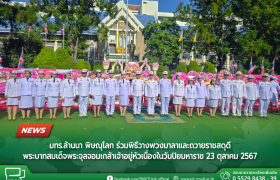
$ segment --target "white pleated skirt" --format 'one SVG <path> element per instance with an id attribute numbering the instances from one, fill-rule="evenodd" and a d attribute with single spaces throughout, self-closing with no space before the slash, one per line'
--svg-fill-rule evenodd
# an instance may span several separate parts
<path id="1" fill-rule="evenodd" d="M 182 105 L 183 103 L 183 96 L 175 96 L 175 98 L 173 98 L 173 104 L 178 105 Z"/>
<path id="2" fill-rule="evenodd" d="M 209 99 L 209 103 L 208 101 L 207 105 L 212 108 L 217 108 L 219 104 L 219 99 Z"/>
<path id="3" fill-rule="evenodd" d="M 7 106 L 18 105 L 19 103 L 19 102 L 17 98 L 18 97 L 8 97 L 6 104 Z"/>
<path id="4" fill-rule="evenodd" d="M 64 103 L 62 100 L 62 106 L 64 107 L 68 107 L 73 105 L 73 97 L 65 97 Z"/>
<path id="5" fill-rule="evenodd" d="M 119 96 L 119 105 L 122 106 L 128 106 L 129 102 L 129 98 L 128 95 L 123 95 Z"/>
<path id="6" fill-rule="evenodd" d="M 59 103 L 59 96 L 55 97 L 48 97 L 47 107 L 52 108 L 57 108 Z"/>
<path id="7" fill-rule="evenodd" d="M 27 108 L 31 108 L 35 105 L 33 105 L 33 100 L 31 95 L 25 96 L 27 95 L 23 95 L 19 101 L 19 108 L 23 108 L 23 109 Z"/>
<path id="8" fill-rule="evenodd" d="M 274 103 L 278 103 L 278 94 L 273 94 L 272 101 L 270 102 Z"/>
<path id="9" fill-rule="evenodd" d="M 35 96 L 35 100 L 34 101 L 35 107 L 40 108 L 44 107 L 45 105 L 46 99 L 45 101 L 45 96 Z"/>
<path id="10" fill-rule="evenodd" d="M 199 98 L 197 99 L 195 104 L 197 104 L 194 106 L 201 108 L 205 107 L 205 98 Z"/>
<path id="11" fill-rule="evenodd" d="M 102 101 L 103 103 L 102 99 L 102 95 L 94 95 L 94 99 L 92 99 L 92 105 L 102 105 Z"/>
<path id="12" fill-rule="evenodd" d="M 185 105 L 188 107 L 194 107 L 195 105 L 195 99 L 192 99 L 188 98 Z"/>

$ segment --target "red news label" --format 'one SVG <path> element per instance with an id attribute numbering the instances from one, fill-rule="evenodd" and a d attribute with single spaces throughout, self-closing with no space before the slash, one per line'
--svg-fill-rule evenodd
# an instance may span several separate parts
<path id="1" fill-rule="evenodd" d="M 48 137 L 53 124 L 20 124 L 16 134 L 16 137 Z"/>

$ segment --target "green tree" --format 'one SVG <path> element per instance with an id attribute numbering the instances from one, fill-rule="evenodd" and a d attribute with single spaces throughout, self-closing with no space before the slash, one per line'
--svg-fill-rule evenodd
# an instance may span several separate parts
<path id="1" fill-rule="evenodd" d="M 76 69 L 81 70 L 81 69 L 85 69 L 85 65 L 83 61 L 84 60 L 79 60 L 76 65 Z"/>
<path id="2" fill-rule="evenodd" d="M 193 71 L 197 72 L 201 72 L 201 69 L 196 61 L 191 61 L 188 68 L 188 72 Z"/>
<path id="3" fill-rule="evenodd" d="M 73 69 L 75 66 L 75 62 L 73 58 L 69 55 L 67 50 L 62 48 L 58 48 L 55 52 L 55 53 L 57 60 L 57 64 L 56 68 L 59 69 Z"/>
<path id="4" fill-rule="evenodd" d="M 28 68 L 37 68 L 39 66 L 37 64 L 29 63 L 27 67 Z"/>
<path id="5" fill-rule="evenodd" d="M 179 47 L 181 43 L 178 42 L 179 36 L 180 28 L 177 24 L 175 19 L 163 19 L 160 23 L 158 22 L 153 22 L 153 24 L 150 20 L 145 27 L 142 31 L 142 32 L 144 36 L 144 41 L 146 45 L 145 54 L 143 58 L 143 59 L 147 58 L 149 62 L 154 63 L 152 62 L 157 62 L 161 65 L 169 65 L 173 63 L 178 63 L 180 59 L 180 55 L 181 51 Z"/>
<path id="6" fill-rule="evenodd" d="M 88 61 L 84 61 L 85 69 L 89 69 L 87 70 L 91 71 L 91 66 L 89 62 Z"/>
<path id="7" fill-rule="evenodd" d="M 68 46 L 68 49 L 71 55 L 75 60 L 79 57 L 85 56 L 81 54 L 86 46 L 82 35 L 84 31 L 90 30 L 92 27 L 98 30 L 98 35 L 103 37 L 102 41 L 107 40 L 108 36 L 105 32 L 107 32 L 108 28 L 104 26 L 98 26 L 100 23 L 100 17 L 104 15 L 113 18 L 115 17 L 118 11 L 116 6 L 117 0 L 112 0 L 108 1 L 104 0 L 85 0 L 81 1 L 71 0 L 51 0 L 47 1 L 43 0 L 36 2 L 42 6 L 42 11 L 46 13 L 42 15 L 43 22 L 48 24 L 48 28 L 54 33 L 49 34 L 53 36 L 55 32 L 60 31 L 63 27 L 63 23 L 65 26 L 65 45 Z M 52 15 L 55 19 L 55 22 L 51 22 L 49 19 Z M 99 11 L 95 11 L 95 9 L 99 9 Z"/>
<path id="8" fill-rule="evenodd" d="M 41 37 L 41 35 L 36 32 L 32 32 L 34 33 L 31 33 L 29 38 L 23 33 L 18 34 L 18 38 L 16 39 L 8 37 L 1 39 L 1 40 L 3 44 L 2 52 L 1 56 L 3 60 L 2 65 L 5 67 L 17 67 L 22 49 L 23 47 L 24 57 L 24 66 L 27 67 L 29 63 L 33 63 L 35 59 L 35 58 L 40 52 L 43 47 Z"/>
<path id="9" fill-rule="evenodd" d="M 183 62 L 179 63 L 179 64 L 176 68 L 175 72 L 180 72 L 187 73 L 187 65 L 186 67 L 185 63 L 181 63 Z"/>
<path id="10" fill-rule="evenodd" d="M 44 47 L 35 59 L 34 62 L 34 63 L 38 65 L 39 68 L 44 68 L 42 67 L 48 66 L 52 69 L 57 67 L 57 63 L 58 64 L 56 56 L 52 49 L 49 47 Z"/>
<path id="11" fill-rule="evenodd" d="M 240 59 L 244 65 L 248 66 L 252 57 L 254 64 L 259 67 L 263 56 L 269 65 L 267 67 L 265 61 L 265 68 L 270 68 L 270 63 L 272 62 L 274 58 L 279 59 L 280 53 L 279 49 L 280 37 L 279 24 L 280 18 L 279 14 L 280 10 L 280 0 L 271 0 L 255 1 L 251 0 L 247 1 L 237 0 L 233 0 L 232 7 L 234 15 L 238 18 L 242 19 L 242 25 L 239 34 L 236 38 L 239 44 L 236 48 L 241 58 Z"/>
<path id="12" fill-rule="evenodd" d="M 206 62 L 204 67 L 203 72 L 208 73 L 216 73 L 216 72 L 215 68 L 213 64 L 209 62 Z"/>
<path id="13" fill-rule="evenodd" d="M 236 32 L 236 19 L 232 11 L 232 0 L 219 0 L 215 1 L 211 0 L 190 0 L 190 4 L 185 5 L 182 3 L 179 5 L 174 13 L 174 15 L 177 19 L 186 21 L 186 25 L 191 28 L 185 31 L 185 36 L 192 37 L 187 40 L 191 39 L 193 43 L 194 36 L 196 33 L 196 49 L 197 53 L 204 55 L 208 55 L 209 49 L 208 38 L 210 41 L 210 52 L 214 52 L 218 58 L 221 63 L 223 53 L 223 65 L 227 54 L 232 53 L 238 53 L 235 48 L 237 43 L 235 40 Z M 221 43 L 221 38 L 223 40 Z M 194 49 L 191 50 L 195 51 Z"/>

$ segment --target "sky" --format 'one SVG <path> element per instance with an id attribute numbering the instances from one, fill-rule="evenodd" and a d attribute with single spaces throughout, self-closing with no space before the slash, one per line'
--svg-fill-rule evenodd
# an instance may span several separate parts
<path id="1" fill-rule="evenodd" d="M 176 8 L 182 1 L 185 4 L 190 2 L 188 1 L 190 0 L 158 0 L 159 12 L 169 12 L 173 13 L 176 9 Z M 140 5 L 142 0 L 129 0 L 129 4 Z M 11 1 L 23 2 L 27 2 L 30 0 L 13 0 Z M 124 0 L 125 4 L 127 1 L 128 0 Z"/>

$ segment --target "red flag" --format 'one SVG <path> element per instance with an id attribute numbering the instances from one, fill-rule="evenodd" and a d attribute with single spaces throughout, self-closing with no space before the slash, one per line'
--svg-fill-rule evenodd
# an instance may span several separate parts
<path id="1" fill-rule="evenodd" d="M 31 32 L 31 27 L 29 27 L 29 32 Z"/>
<path id="2" fill-rule="evenodd" d="M 46 36 L 48 32 L 47 26 L 47 22 L 44 30 Z"/>
<path id="3" fill-rule="evenodd" d="M 263 60 L 262 58 L 261 70 L 261 74 L 264 74 L 264 67 Z"/>

